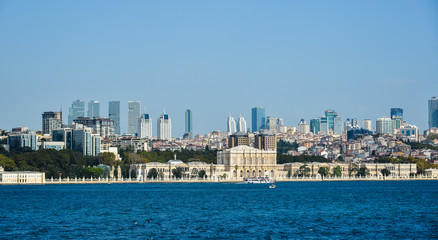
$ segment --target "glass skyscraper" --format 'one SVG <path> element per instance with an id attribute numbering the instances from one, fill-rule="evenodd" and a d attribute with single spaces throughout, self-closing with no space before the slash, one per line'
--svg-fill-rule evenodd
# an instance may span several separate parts
<path id="1" fill-rule="evenodd" d="M 138 120 L 140 117 L 140 113 L 141 105 L 140 101 L 128 101 L 128 133 L 134 135 L 137 133 L 138 133 Z"/>
<path id="2" fill-rule="evenodd" d="M 188 108 L 185 112 L 185 133 L 191 133 L 193 132 L 192 117 L 192 111 L 189 109 Z"/>
<path id="3" fill-rule="evenodd" d="M 252 132 L 256 132 L 261 130 L 259 129 L 266 129 L 266 127 L 265 125 L 266 121 L 265 108 L 261 107 L 256 107 L 252 108 Z"/>
<path id="4" fill-rule="evenodd" d="M 327 116 L 328 125 L 328 129 L 330 129 L 334 130 L 334 119 L 337 115 L 337 113 L 332 110 L 326 110 L 325 113 L 326 118 Z"/>
<path id="5" fill-rule="evenodd" d="M 318 134 L 320 130 L 320 120 L 318 119 L 311 119 L 310 122 L 310 132 L 315 133 L 313 134 Z"/>
<path id="6" fill-rule="evenodd" d="M 78 100 L 74 101 L 69 109 L 68 123 L 70 126 L 73 122 L 73 120 L 78 118 L 79 117 L 84 117 L 85 115 L 85 108 L 84 101 L 82 100 Z"/>
<path id="7" fill-rule="evenodd" d="M 166 140 L 170 141 L 172 140 L 172 136 L 171 129 L 172 128 L 171 124 L 171 120 L 168 114 L 161 114 L 159 118 L 157 124 L 157 138 L 161 140 Z"/>
<path id="8" fill-rule="evenodd" d="M 390 110 L 390 114 L 391 118 L 393 121 L 393 128 L 398 129 L 402 126 L 403 122 L 403 109 L 399 108 L 391 108 Z"/>
<path id="9" fill-rule="evenodd" d="M 438 128 L 438 99 L 435 97 L 433 97 L 429 100 L 428 101 L 429 119 L 429 129 L 432 128 Z"/>
<path id="10" fill-rule="evenodd" d="M 87 117 L 92 118 L 96 117 L 100 117 L 100 103 L 99 101 L 95 101 L 93 100 L 88 102 L 88 108 Z"/>
<path id="11" fill-rule="evenodd" d="M 109 118 L 114 121 L 114 126 L 115 134 L 120 135 L 120 101 L 110 101 L 109 104 L 109 109 L 108 114 L 109 112 Z"/>
<path id="12" fill-rule="evenodd" d="M 335 116 L 334 119 L 334 124 L 333 133 L 338 135 L 342 135 L 343 131 L 343 122 L 341 117 L 339 116 Z"/>

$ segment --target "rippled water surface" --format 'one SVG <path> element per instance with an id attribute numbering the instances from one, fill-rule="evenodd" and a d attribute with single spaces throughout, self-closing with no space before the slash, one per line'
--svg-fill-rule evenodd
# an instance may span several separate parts
<path id="1" fill-rule="evenodd" d="M 188 184 L 130 184 L 11 186 L 0 186 L 0 239 L 295 239 L 299 238 L 318 239 L 438 239 L 438 181 L 387 181 L 369 182 L 309 182 L 277 183 L 277 189 L 270 189 L 264 184 L 232 184 L 218 183 Z"/>

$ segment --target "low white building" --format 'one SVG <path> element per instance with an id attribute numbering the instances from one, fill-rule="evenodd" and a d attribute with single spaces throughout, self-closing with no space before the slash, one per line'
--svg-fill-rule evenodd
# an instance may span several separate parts
<path id="1" fill-rule="evenodd" d="M 4 171 L 4 170 L 2 166 L 0 166 L 0 184 L 41 184 L 45 183 L 45 173 L 41 172 L 25 171 Z"/>

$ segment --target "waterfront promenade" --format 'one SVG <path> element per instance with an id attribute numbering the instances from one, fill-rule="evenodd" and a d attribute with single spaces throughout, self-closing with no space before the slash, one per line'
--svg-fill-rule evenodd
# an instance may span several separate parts
<path id="1" fill-rule="evenodd" d="M 56 178 L 46 179 L 45 184 L 113 184 L 136 183 L 211 183 L 215 182 L 230 183 L 238 183 L 243 181 L 242 179 L 232 178 L 223 179 L 222 178 L 211 178 L 191 178 L 171 179 L 167 178 L 163 179 L 144 179 L 130 178 L 117 179 L 99 178 L 95 179 L 77 178 L 72 179 L 68 178 L 61 178 L 63 179 Z M 305 182 L 328 181 L 394 181 L 417 180 L 438 180 L 437 176 L 433 177 L 424 175 L 419 175 L 407 178 L 405 177 L 392 176 L 382 177 L 384 176 L 376 177 L 358 177 L 354 176 L 350 177 L 349 176 L 341 177 L 323 177 L 319 176 L 301 177 L 292 177 L 276 178 L 275 181 L 280 182 Z M 12 185 L 10 184 L 0 183 L 0 185 Z M 21 183 L 16 185 L 22 185 Z"/>

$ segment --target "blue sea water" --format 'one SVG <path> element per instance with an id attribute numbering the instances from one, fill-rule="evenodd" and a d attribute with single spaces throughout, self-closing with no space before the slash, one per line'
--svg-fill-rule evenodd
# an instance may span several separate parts
<path id="1" fill-rule="evenodd" d="M 119 184 L 0 186 L 0 239 L 438 239 L 438 181 L 366 181 L 360 182 L 279 182 L 274 190 L 263 184 L 200 183 L 152 184 Z"/>

